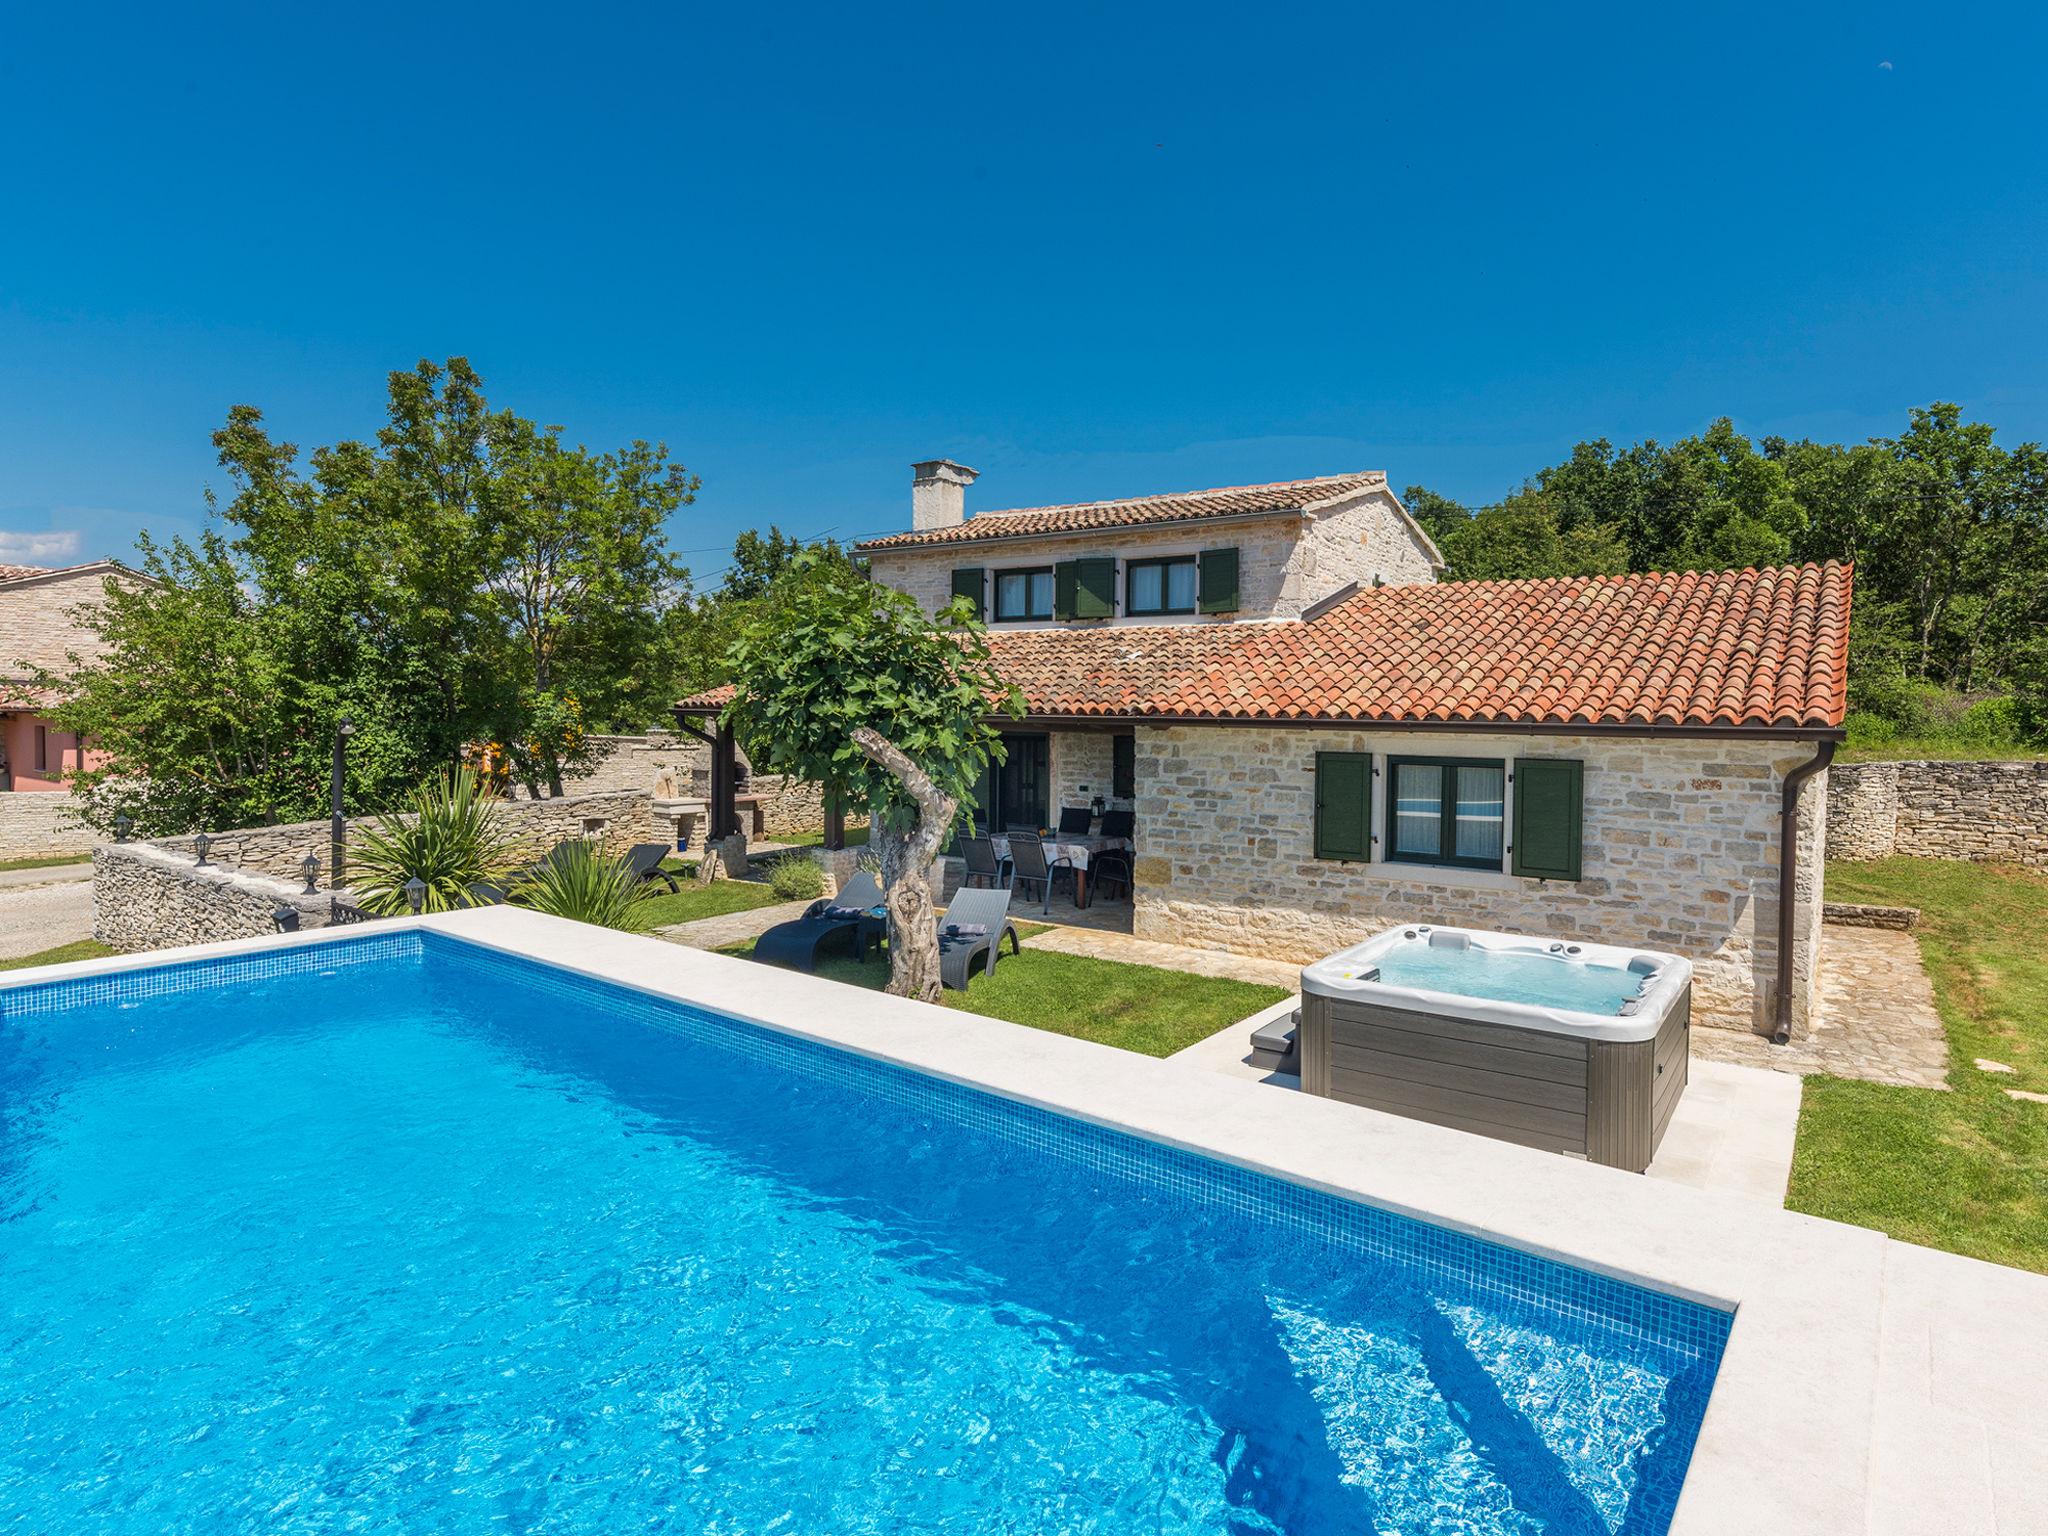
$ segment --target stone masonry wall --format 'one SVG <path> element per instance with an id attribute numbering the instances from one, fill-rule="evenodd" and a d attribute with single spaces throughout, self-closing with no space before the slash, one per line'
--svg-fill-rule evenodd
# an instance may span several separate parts
<path id="1" fill-rule="evenodd" d="M 1686 955 L 1695 965 L 1694 1015 L 1703 1024 L 1747 1030 L 1768 1029 L 1776 949 L 1779 808 L 1784 773 L 1813 754 L 1808 744 L 1185 727 L 1137 731 L 1137 937 L 1307 963 L 1401 921 L 1427 921 L 1667 949 Z M 1314 755 L 1320 750 L 1378 753 L 1374 832 L 1384 836 L 1386 753 L 1488 758 L 1549 757 L 1579 759 L 1584 767 L 1583 877 L 1579 882 L 1536 881 L 1499 872 L 1322 860 L 1313 857 Z M 1817 782 L 1803 796 L 1792 1031 L 1799 1034 L 1816 999 L 1826 813 L 1825 783 Z"/>
<path id="2" fill-rule="evenodd" d="M 1101 796 L 1107 804 L 1114 804 L 1112 795 L 1114 766 L 1112 736 L 1109 732 L 1056 731 L 1049 738 L 1050 807 L 1056 822 L 1059 809 L 1090 807 L 1095 796 Z"/>
<path id="3" fill-rule="evenodd" d="M 330 912 L 330 894 L 303 895 L 303 884 L 214 867 L 198 868 L 191 857 L 147 843 L 103 845 L 94 850 L 95 937 L 120 952 L 134 952 L 272 934 L 279 931 L 275 914 L 281 906 L 297 911 L 302 930 L 325 926 Z"/>
<path id="4" fill-rule="evenodd" d="M 68 792 L 14 792 L 0 792 L 0 860 L 89 854 L 99 837 L 75 816 L 77 800 Z"/>
<path id="5" fill-rule="evenodd" d="M 2048 761 L 1906 761 L 1843 765 L 1830 770 L 1828 855 L 1839 860 L 1867 860 L 1899 855 L 2048 868 Z"/>
<path id="6" fill-rule="evenodd" d="M 912 596 L 925 610 L 934 611 L 952 600 L 951 575 L 955 567 L 980 565 L 992 573 L 987 596 L 993 629 L 1052 627 L 1055 621 L 993 622 L 993 573 L 1006 569 L 1041 567 L 1077 557 L 1112 555 L 1125 560 L 1198 553 L 1203 549 L 1233 545 L 1238 548 L 1240 609 L 1233 614 L 1127 618 L 1121 615 L 1124 594 L 1121 571 L 1117 588 L 1118 619 L 1061 624 L 1057 627 L 1098 627 L 1112 622 L 1188 624 L 1299 617 L 1305 607 L 1350 582 L 1399 584 L 1434 580 L 1430 557 L 1389 492 L 1376 490 L 1310 517 L 1280 517 L 1205 527 L 1128 528 L 976 546 L 971 544 L 874 552 L 870 560 L 874 580 Z"/>
<path id="7" fill-rule="evenodd" d="M 600 735 L 591 739 L 605 753 L 602 759 L 590 772 L 563 780 L 566 796 L 620 790 L 644 790 L 651 793 L 662 776 L 671 773 L 680 793 L 688 794 L 694 777 L 700 773 L 708 777 L 711 751 L 707 744 L 676 732 L 653 732 L 643 736 Z"/>
<path id="8" fill-rule="evenodd" d="M 644 790 L 619 790 L 535 801 L 507 799 L 501 804 L 523 850 L 536 857 L 567 837 L 596 835 L 617 846 L 664 840 L 652 817 L 651 796 Z M 330 823 L 322 821 L 210 833 L 209 863 L 227 869 L 270 877 L 302 886 L 301 862 L 309 852 L 321 860 L 320 882 L 324 888 L 329 879 Z M 197 847 L 191 835 L 155 840 L 153 846 L 190 857 Z M 345 843 L 358 828 L 378 818 L 355 818 L 345 823 Z"/>

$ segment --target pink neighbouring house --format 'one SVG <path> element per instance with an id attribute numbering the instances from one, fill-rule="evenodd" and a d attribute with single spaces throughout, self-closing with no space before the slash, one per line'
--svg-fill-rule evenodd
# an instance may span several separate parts
<path id="1" fill-rule="evenodd" d="M 109 574 L 131 575 L 115 561 L 104 560 L 58 569 L 0 564 L 0 792 L 65 792 L 64 775 L 101 760 L 77 735 L 59 729 L 47 716 L 58 699 L 31 680 L 38 666 L 60 673 L 68 670 L 70 652 L 90 659 L 100 651 L 99 636 L 73 622 L 71 610 L 101 597 Z"/>

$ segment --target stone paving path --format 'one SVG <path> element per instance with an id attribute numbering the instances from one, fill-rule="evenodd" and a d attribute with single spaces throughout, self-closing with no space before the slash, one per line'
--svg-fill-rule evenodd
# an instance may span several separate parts
<path id="1" fill-rule="evenodd" d="M 1945 1091 L 1949 1058 L 1946 1037 L 1916 942 L 1909 932 L 1830 925 L 1825 930 L 1822 954 L 1821 1007 L 1809 1037 L 1778 1047 L 1761 1037 L 1730 1030 L 1698 1028 L 1691 1033 L 1695 1057 L 1800 1074 L 1819 1073 Z"/>
<path id="2" fill-rule="evenodd" d="M 803 899 L 653 929 L 653 936 L 674 943 L 706 950 L 715 950 L 756 937 L 778 923 L 800 917 L 811 903 Z"/>

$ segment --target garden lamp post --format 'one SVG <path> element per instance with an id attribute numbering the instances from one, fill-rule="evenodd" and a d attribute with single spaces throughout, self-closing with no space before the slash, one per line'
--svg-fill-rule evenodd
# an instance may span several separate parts
<path id="1" fill-rule="evenodd" d="M 402 888 L 413 915 L 418 916 L 421 912 L 428 887 L 420 877 L 414 876 L 406 881 Z"/>
<path id="2" fill-rule="evenodd" d="M 330 853 L 331 887 L 338 890 L 345 886 L 343 789 L 346 743 L 355 730 L 349 717 L 341 717 L 337 724 L 332 759 Z"/>
<path id="3" fill-rule="evenodd" d="M 132 818 L 124 813 L 115 817 L 113 825 L 116 843 L 125 843 L 134 824 Z"/>
<path id="4" fill-rule="evenodd" d="M 321 862 L 317 854 L 309 852 L 300 863 L 305 882 L 304 894 L 310 895 L 317 894 L 317 878 Z"/>

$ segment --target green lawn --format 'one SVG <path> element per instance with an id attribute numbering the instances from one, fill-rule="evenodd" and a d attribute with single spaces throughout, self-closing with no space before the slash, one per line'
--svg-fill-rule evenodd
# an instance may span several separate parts
<path id="1" fill-rule="evenodd" d="M 2012 745 L 2002 746 L 1960 741 L 1952 737 L 1918 738 L 1898 737 L 1877 744 L 1857 745 L 1846 744 L 1839 748 L 1835 760 L 1841 763 L 1930 760 L 2038 760 L 2047 755 L 2039 747 Z"/>
<path id="2" fill-rule="evenodd" d="M 19 870 L 73 866 L 91 863 L 91 855 L 72 854 L 61 856 L 17 859 L 0 861 L 0 872 Z"/>
<path id="3" fill-rule="evenodd" d="M 2048 880 L 2024 871 L 1945 861 L 1898 858 L 1879 862 L 1829 864 L 1826 891 L 1833 900 L 1920 907 L 1919 941 L 1947 1032 L 1952 1057 L 1948 1093 L 1815 1076 L 1806 1080 L 1788 1207 L 1875 1228 L 1899 1239 L 2048 1273 L 2048 1104 L 2010 1099 L 2007 1087 L 2048 1094 Z M 1981 1056 L 2014 1067 L 2012 1074 L 1981 1072 L 1971 1063 Z"/>
<path id="4" fill-rule="evenodd" d="M 58 946 L 29 955 L 10 959 L 0 959 L 0 971 L 20 969 L 43 965 L 111 956 L 116 952 L 94 940 L 86 939 Z"/>
<path id="5" fill-rule="evenodd" d="M 660 893 L 641 902 L 633 909 L 635 931 L 646 932 L 655 928 L 772 905 L 782 901 L 766 883 L 748 880 L 722 879 L 702 888 L 684 881 L 681 893 L 671 894 L 659 887 Z"/>
<path id="6" fill-rule="evenodd" d="M 1153 1056 L 1167 1056 L 1289 995 L 1288 989 L 1024 948 L 1012 957 L 1006 947 L 993 977 L 976 974 L 965 994 L 948 991 L 943 998 L 946 1006 Z M 844 957 L 822 961 L 819 976 L 878 990 L 888 982 L 887 958 L 873 956 L 863 964 Z M 751 940 L 720 952 L 743 956 L 751 952 Z M 1019 925 L 1025 937 L 1044 928 Z"/>
<path id="7" fill-rule="evenodd" d="M 821 828 L 772 839 L 776 842 L 795 847 L 811 847 L 822 846 L 824 834 Z M 847 847 L 866 846 L 868 842 L 869 827 L 863 824 L 858 826 L 848 826 L 845 831 L 845 843 Z"/>

